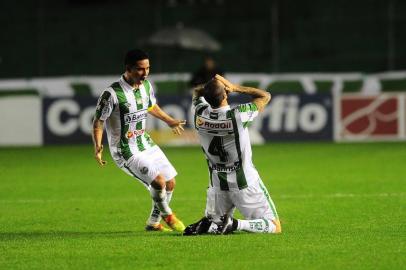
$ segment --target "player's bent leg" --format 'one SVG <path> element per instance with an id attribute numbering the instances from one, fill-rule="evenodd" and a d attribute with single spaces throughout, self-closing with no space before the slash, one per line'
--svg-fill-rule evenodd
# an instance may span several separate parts
<path id="1" fill-rule="evenodd" d="M 160 211 L 162 216 L 164 220 L 170 228 L 174 230 L 179 232 L 183 232 L 185 228 L 183 222 L 176 217 L 172 210 L 169 206 L 167 201 L 166 186 L 165 180 L 163 176 L 159 174 L 154 180 L 151 184 L 151 195 Z"/>
<path id="2" fill-rule="evenodd" d="M 161 220 L 161 212 L 158 207 L 158 205 L 154 202 L 156 201 L 152 201 L 152 207 L 151 212 L 148 219 L 147 224 L 147 225 L 151 225 L 158 224 Z M 171 202 L 173 191 L 175 187 L 175 180 L 174 178 L 166 182 L 165 187 L 166 185 L 166 202 L 167 202 L 169 206 L 170 201 Z"/>
<path id="3" fill-rule="evenodd" d="M 238 222 L 237 220 L 228 215 L 226 215 L 215 221 L 209 217 L 204 217 L 197 222 L 187 226 L 183 234 L 183 235 L 188 236 L 192 236 L 204 234 L 211 234 L 215 235 L 226 234 L 230 234 L 237 230 Z"/>
<path id="4" fill-rule="evenodd" d="M 260 179 L 259 179 L 258 183 L 243 190 L 234 197 L 234 202 L 241 213 L 245 218 L 245 220 L 238 220 L 238 225 L 237 230 L 258 233 L 281 233 L 281 224 L 274 204 L 266 188 Z"/>
<path id="5" fill-rule="evenodd" d="M 152 208 L 150 214 L 146 223 L 147 223 L 147 227 L 149 225 L 155 225 L 160 223 L 161 219 L 161 212 L 158 207 L 154 200 L 152 200 Z"/>
<path id="6" fill-rule="evenodd" d="M 158 205 L 154 202 L 156 201 L 152 201 L 152 207 L 149 218 L 148 217 L 146 230 L 151 230 L 155 231 L 156 227 L 160 225 L 159 224 L 161 220 L 161 210 L 160 212 Z M 172 198 L 173 191 L 176 183 L 174 178 L 173 178 L 168 181 L 166 181 L 166 200 L 168 205 L 169 205 Z M 160 230 L 163 231 L 165 230 Z"/>
<path id="7" fill-rule="evenodd" d="M 152 181 L 150 191 L 151 196 L 154 201 L 163 215 L 167 215 L 172 214 L 172 210 L 169 207 L 166 200 L 167 199 L 166 197 L 165 180 L 162 176 L 158 174 L 158 176 Z"/>
<path id="8" fill-rule="evenodd" d="M 166 188 L 167 192 L 169 191 L 173 191 L 176 185 L 176 181 L 175 178 L 174 178 L 170 179 L 170 180 L 166 182 Z"/>
<path id="9" fill-rule="evenodd" d="M 209 218 L 205 217 L 204 217 L 195 223 L 188 225 L 185 229 L 183 233 L 184 236 L 194 236 L 208 233 L 208 230 L 212 223 L 212 222 Z"/>
<path id="10" fill-rule="evenodd" d="M 150 152 L 149 157 L 153 162 L 155 168 L 158 173 L 165 179 L 166 201 L 169 207 L 172 197 L 173 191 L 175 187 L 176 182 L 175 181 L 175 177 L 177 173 L 175 169 L 166 157 L 165 155 L 159 147 L 153 147 Z M 152 220 L 155 224 L 160 222 L 161 218 L 161 214 L 163 217 L 166 213 L 161 213 L 157 204 L 155 203 L 152 207 L 151 213 L 147 223 L 151 223 Z"/>
<path id="11" fill-rule="evenodd" d="M 176 178 L 174 178 L 170 179 L 170 180 L 166 182 L 166 194 L 167 200 L 166 198 L 168 205 L 169 205 L 171 201 L 174 189 L 176 184 L 175 179 Z"/>
<path id="12" fill-rule="evenodd" d="M 282 231 L 282 229 L 281 224 L 279 219 L 275 219 L 271 221 L 275 224 L 276 229 L 275 229 L 274 233 L 281 233 Z"/>
<path id="13" fill-rule="evenodd" d="M 274 219 L 274 220 L 263 218 L 262 219 L 242 220 L 237 220 L 238 224 L 236 230 L 239 231 L 243 231 L 255 233 L 281 233 L 281 226 L 279 220 Z"/>

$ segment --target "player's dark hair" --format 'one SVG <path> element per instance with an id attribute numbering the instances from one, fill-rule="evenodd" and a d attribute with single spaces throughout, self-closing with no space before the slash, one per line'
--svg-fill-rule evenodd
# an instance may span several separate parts
<path id="1" fill-rule="evenodd" d="M 205 84 L 204 89 L 204 97 L 206 101 L 210 104 L 212 108 L 218 108 L 225 97 L 226 93 L 224 87 L 219 81 L 213 79 L 211 80 Z"/>
<path id="2" fill-rule="evenodd" d="M 149 57 L 147 53 L 142 50 L 138 49 L 134 49 L 132 50 L 131 50 L 126 53 L 124 63 L 127 70 L 129 70 L 133 68 L 139 60 L 149 59 Z"/>

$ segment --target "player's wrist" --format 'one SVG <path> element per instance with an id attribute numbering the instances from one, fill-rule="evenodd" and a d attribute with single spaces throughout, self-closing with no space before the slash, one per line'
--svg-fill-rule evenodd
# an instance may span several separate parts
<path id="1" fill-rule="evenodd" d="M 168 126 L 171 127 L 176 126 L 177 122 L 175 119 L 171 118 L 169 119 L 168 119 L 165 121 Z"/>
<path id="2" fill-rule="evenodd" d="M 233 85 L 232 88 L 233 92 L 236 92 L 243 93 L 244 91 L 243 87 L 239 85 Z"/>

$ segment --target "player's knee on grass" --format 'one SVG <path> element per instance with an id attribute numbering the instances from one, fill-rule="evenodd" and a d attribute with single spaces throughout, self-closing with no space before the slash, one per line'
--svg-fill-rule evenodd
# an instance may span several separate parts
<path id="1" fill-rule="evenodd" d="M 279 220 L 274 219 L 260 218 L 259 219 L 243 220 L 239 219 L 238 221 L 238 225 L 237 230 L 255 233 L 279 233 L 281 232 L 281 228 Z"/>

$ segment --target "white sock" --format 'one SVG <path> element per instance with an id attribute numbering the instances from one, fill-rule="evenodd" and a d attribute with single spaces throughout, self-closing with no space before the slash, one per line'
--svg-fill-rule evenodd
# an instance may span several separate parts
<path id="1" fill-rule="evenodd" d="M 154 224 L 160 223 L 161 219 L 161 212 L 158 207 L 154 201 L 152 201 L 152 207 L 150 215 L 148 219 L 147 224 L 151 225 Z M 170 202 L 172 197 L 173 191 L 166 191 L 166 201 L 169 206 L 169 204 Z"/>
<path id="2" fill-rule="evenodd" d="M 168 204 L 169 205 L 172 198 L 173 192 L 174 191 L 166 191 L 166 197 L 167 199 L 166 200 Z"/>
<path id="3" fill-rule="evenodd" d="M 238 219 L 238 225 L 237 230 L 242 231 L 244 231 L 256 233 L 272 233 L 275 231 L 276 227 L 274 223 L 271 220 L 267 219 L 244 220 L 243 220 Z"/>
<path id="4" fill-rule="evenodd" d="M 166 189 L 159 190 L 155 189 L 156 188 L 151 187 L 150 192 L 151 196 L 155 203 L 155 204 L 161 213 L 162 215 L 166 216 L 172 214 L 172 211 L 168 204 L 167 199 Z"/>
<path id="5" fill-rule="evenodd" d="M 156 204 L 154 200 L 152 200 L 152 207 L 150 215 L 147 222 L 148 225 L 151 225 L 159 223 L 161 219 L 161 212 Z"/>

